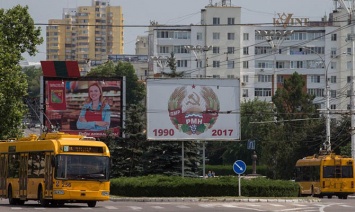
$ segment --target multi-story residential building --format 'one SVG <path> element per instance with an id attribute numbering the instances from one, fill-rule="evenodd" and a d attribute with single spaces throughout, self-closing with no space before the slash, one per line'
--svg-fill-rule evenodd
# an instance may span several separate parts
<path id="1" fill-rule="evenodd" d="M 123 16 L 121 6 L 109 6 L 109 0 L 92 0 L 92 6 L 81 6 L 77 8 L 69 9 L 64 9 L 62 19 L 52 19 L 48 21 L 49 24 L 46 29 L 47 35 L 47 60 L 77 60 L 81 67 L 87 63 L 87 60 L 107 60 L 108 54 L 123 54 L 124 50 L 123 27 Z"/>
<path id="2" fill-rule="evenodd" d="M 349 94 L 351 89 L 352 58 L 349 53 L 353 52 L 350 41 L 348 42 L 351 27 L 348 27 L 348 16 L 346 10 L 336 5 L 329 18 L 325 17 L 318 21 L 310 20 L 306 17 L 302 18 L 281 12 L 274 18 L 266 22 L 271 24 L 241 24 L 241 8 L 227 4 L 225 0 L 218 4 L 210 4 L 201 10 L 201 24 L 184 26 L 165 26 L 151 21 L 148 38 L 149 42 L 148 57 L 153 58 L 149 63 L 149 67 L 154 73 L 165 72 L 169 71 L 165 64 L 166 59 L 173 51 L 177 64 L 177 72 L 184 72 L 185 77 L 239 78 L 241 83 L 241 100 L 251 100 L 256 98 L 271 102 L 276 88 L 282 86 L 284 80 L 296 72 L 302 75 L 306 82 L 305 89 L 308 93 L 315 95 L 314 103 L 318 104 L 321 108 L 325 108 L 327 86 L 330 94 L 330 108 L 347 110 L 350 106 Z"/>

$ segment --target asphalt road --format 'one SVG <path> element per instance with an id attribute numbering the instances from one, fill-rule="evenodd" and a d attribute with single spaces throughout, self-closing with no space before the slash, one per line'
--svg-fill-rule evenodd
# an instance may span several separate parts
<path id="1" fill-rule="evenodd" d="M 319 212 L 336 212 L 340 211 L 345 212 L 351 212 L 355 211 L 355 199 L 340 200 L 334 197 L 333 199 L 321 199 L 313 201 L 303 201 L 288 199 L 289 200 L 281 199 L 265 200 L 263 201 L 256 199 L 248 201 L 240 201 L 236 202 L 232 201 L 204 200 L 195 201 L 192 199 L 182 199 L 179 201 L 175 199 L 160 201 L 149 199 L 139 201 L 124 200 L 115 201 L 99 202 L 95 208 L 90 208 L 85 204 L 67 204 L 61 207 L 52 207 L 44 208 L 38 205 L 38 203 L 34 201 L 30 201 L 21 206 L 10 206 L 7 199 L 0 200 L 0 212 L 8 212 L 21 211 L 26 212 L 43 211 L 50 212 L 69 211 L 73 212 L 92 211 L 107 212 L 111 211 L 130 212 L 155 212 L 159 211 L 164 212 L 168 211 L 173 212 L 179 212 L 183 211 L 190 212 L 213 212 L 217 211 L 236 212 L 249 212 L 253 211 L 268 212 L 272 211 L 279 212 L 294 212 L 298 211 Z"/>

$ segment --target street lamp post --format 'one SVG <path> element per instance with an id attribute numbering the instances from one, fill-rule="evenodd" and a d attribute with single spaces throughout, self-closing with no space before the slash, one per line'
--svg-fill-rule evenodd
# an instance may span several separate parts
<path id="1" fill-rule="evenodd" d="M 332 57 L 328 63 L 329 64 L 326 64 L 325 59 L 317 52 L 311 49 L 306 47 L 301 47 L 317 55 L 320 59 L 324 69 L 325 69 L 325 92 L 326 98 L 325 102 L 326 118 L 326 139 L 324 143 L 325 150 L 330 153 L 331 149 L 330 130 L 330 89 L 328 76 L 328 72 L 329 66 L 333 60 L 335 58 L 339 58 L 337 57 L 341 55 L 337 55 L 334 57 Z"/>
<path id="2" fill-rule="evenodd" d="M 354 134 L 355 126 L 355 92 L 355 81 L 354 83 L 355 77 L 355 27 L 353 23 L 352 24 L 354 17 L 355 4 L 354 0 L 351 1 L 339 0 L 338 1 L 341 5 L 347 12 L 349 16 L 349 26 L 351 26 L 351 32 L 350 39 L 352 42 L 352 50 L 351 48 L 352 54 L 352 60 L 351 81 L 351 87 L 350 104 L 351 124 L 351 133 L 350 131 L 351 137 L 351 154 L 353 159 L 355 159 L 355 132 Z"/>
<path id="3" fill-rule="evenodd" d="M 204 53 L 208 51 L 213 47 L 211 46 L 205 46 L 195 45 L 197 46 L 191 45 L 187 45 L 183 47 L 189 51 L 192 51 L 196 59 L 197 63 L 198 73 L 199 77 L 206 77 L 206 68 L 205 70 L 203 74 L 202 76 L 201 74 L 201 65 L 202 67 L 201 61 L 201 57 L 202 53 Z"/>
<path id="4" fill-rule="evenodd" d="M 275 95 L 277 88 L 277 84 L 276 65 L 276 56 L 278 53 L 279 47 L 286 37 L 291 35 L 293 32 L 293 30 L 259 30 L 255 32 L 265 38 L 268 43 L 271 47 L 272 49 L 272 53 L 274 57 L 273 62 L 273 94 L 271 95 Z"/>

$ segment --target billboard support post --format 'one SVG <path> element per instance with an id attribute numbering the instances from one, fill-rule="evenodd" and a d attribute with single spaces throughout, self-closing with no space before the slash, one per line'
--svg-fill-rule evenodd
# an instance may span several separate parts
<path id="1" fill-rule="evenodd" d="M 184 177 L 184 141 L 182 141 L 182 143 L 181 148 L 182 148 L 181 152 L 182 156 L 181 155 L 182 161 L 182 177 Z"/>

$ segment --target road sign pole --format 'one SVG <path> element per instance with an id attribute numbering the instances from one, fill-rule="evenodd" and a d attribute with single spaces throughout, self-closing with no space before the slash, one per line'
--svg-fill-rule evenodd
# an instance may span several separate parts
<path id="1" fill-rule="evenodd" d="M 239 173 L 238 176 L 238 186 L 239 194 L 239 198 L 241 195 L 241 185 L 240 181 L 241 177 Z"/>

